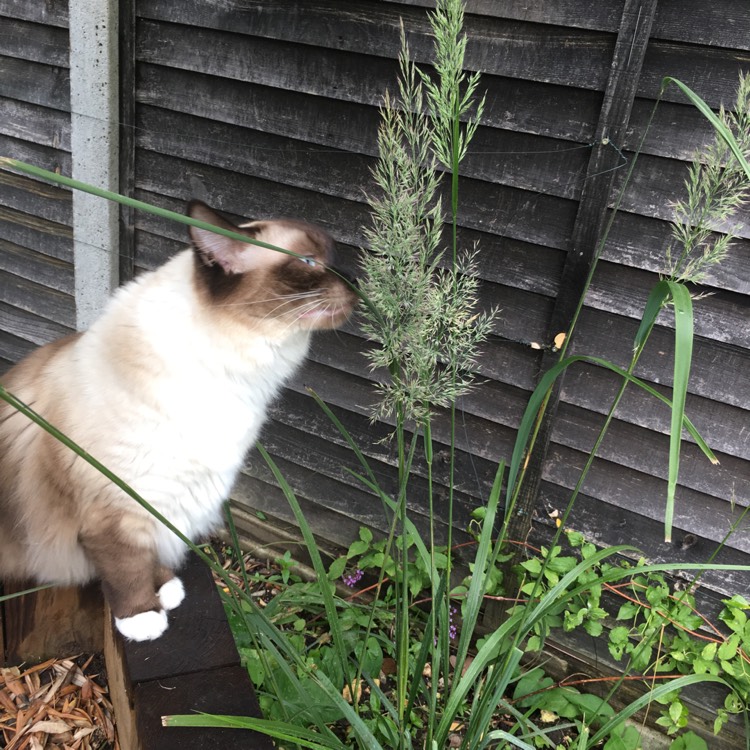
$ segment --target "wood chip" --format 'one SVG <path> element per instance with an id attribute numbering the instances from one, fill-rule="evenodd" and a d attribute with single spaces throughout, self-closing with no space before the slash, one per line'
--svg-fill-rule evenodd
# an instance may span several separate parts
<path id="1" fill-rule="evenodd" d="M 70 750 L 120 750 L 113 723 L 113 710 L 105 685 L 98 684 L 96 674 L 87 674 L 93 657 L 83 661 L 79 656 L 66 659 L 55 659 L 30 667 L 11 667 L 0 670 L 0 747 L 6 750 L 40 750 L 58 748 Z"/>

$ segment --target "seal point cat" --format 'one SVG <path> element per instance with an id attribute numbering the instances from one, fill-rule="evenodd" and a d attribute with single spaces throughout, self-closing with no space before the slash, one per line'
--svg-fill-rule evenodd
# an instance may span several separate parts
<path id="1" fill-rule="evenodd" d="M 236 226 L 197 200 L 188 205 L 189 216 L 290 251 L 286 254 L 190 226 L 191 245 L 155 271 L 144 273 L 117 291 L 99 319 L 88 329 L 37 349 L 2 377 L 4 386 L 119 476 L 192 540 L 200 539 L 222 524 L 221 510 L 248 450 L 256 441 L 270 403 L 306 356 L 312 332 L 343 325 L 358 300 L 350 282 L 335 270 L 334 241 L 322 228 L 299 220 L 248 221 Z M 33 579 L 41 583 L 80 584 L 99 577 L 119 630 L 126 638 L 140 641 L 157 638 L 168 628 L 167 612 L 182 603 L 185 589 L 175 573 L 186 555 L 186 546 L 135 501 L 34 423 L 0 400 L 0 578 Z"/>

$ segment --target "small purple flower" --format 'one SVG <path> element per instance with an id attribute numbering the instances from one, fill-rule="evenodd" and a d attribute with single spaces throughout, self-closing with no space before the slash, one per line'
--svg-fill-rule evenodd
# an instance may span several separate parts
<path id="1" fill-rule="evenodd" d="M 363 571 L 360 569 L 356 569 L 356 570 L 348 574 L 345 573 L 342 577 L 343 582 L 350 588 L 353 588 L 359 581 L 363 576 Z"/>

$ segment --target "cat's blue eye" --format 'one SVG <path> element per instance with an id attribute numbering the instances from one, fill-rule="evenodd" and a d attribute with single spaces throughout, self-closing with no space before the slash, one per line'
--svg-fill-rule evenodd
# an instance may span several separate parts
<path id="1" fill-rule="evenodd" d="M 308 266 L 313 267 L 317 266 L 317 261 L 311 256 L 303 256 L 305 257 L 300 257 L 300 260 L 308 265 Z"/>

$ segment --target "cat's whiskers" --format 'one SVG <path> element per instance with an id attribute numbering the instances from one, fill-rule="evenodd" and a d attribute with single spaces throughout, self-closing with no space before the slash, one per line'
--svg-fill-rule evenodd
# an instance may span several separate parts
<path id="1" fill-rule="evenodd" d="M 317 297 L 321 295 L 321 290 L 314 290 L 309 292 L 305 292 L 286 295 L 279 295 L 267 298 L 249 301 L 245 300 L 246 301 L 227 303 L 223 303 L 216 306 L 221 308 L 240 307 L 248 307 L 252 305 L 265 304 L 271 302 L 280 301 L 282 305 L 303 299 Z"/>

